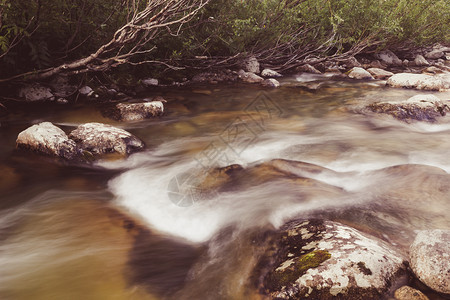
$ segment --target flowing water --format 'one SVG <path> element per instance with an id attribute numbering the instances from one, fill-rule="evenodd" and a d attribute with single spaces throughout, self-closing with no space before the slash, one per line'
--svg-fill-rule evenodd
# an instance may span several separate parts
<path id="1" fill-rule="evenodd" d="M 257 240 L 260 233 L 278 227 L 291 218 L 323 218 L 342 222 L 385 240 L 406 254 L 417 229 L 450 229 L 450 122 L 428 123 L 404 123 L 388 116 L 357 114 L 350 108 L 381 100 L 404 100 L 420 91 L 385 88 L 382 82 L 358 82 L 334 81 L 327 78 L 301 75 L 283 79 L 281 89 L 268 90 L 246 85 L 218 85 L 156 90 L 141 97 L 160 95 L 168 100 L 164 117 L 136 123 L 121 124 L 102 117 L 100 104 L 13 106 L 0 120 L 0 299 L 261 299 L 249 280 L 258 255 Z M 147 149 L 124 160 L 103 160 L 91 166 L 75 165 L 14 149 L 17 134 L 32 124 L 41 121 L 50 121 L 68 131 L 79 124 L 92 121 L 110 123 L 130 131 L 146 143 Z M 234 164 L 252 170 L 238 184 L 202 195 L 195 188 L 196 183 L 214 168 Z M 257 179 L 264 175 L 263 167 L 274 158 L 302 162 L 297 164 L 277 161 L 304 180 L 295 183 L 277 178 Z M 450 99 L 450 93 L 434 93 L 443 100 Z M 438 295 L 428 294 L 434 299 L 440 299 Z"/>

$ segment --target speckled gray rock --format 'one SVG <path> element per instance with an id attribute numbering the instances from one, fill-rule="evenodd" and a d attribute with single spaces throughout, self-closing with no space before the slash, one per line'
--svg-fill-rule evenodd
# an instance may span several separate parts
<path id="1" fill-rule="evenodd" d="M 265 69 L 261 72 L 261 76 L 266 77 L 281 77 L 283 76 L 279 73 L 273 70 L 269 69 Z"/>
<path id="2" fill-rule="evenodd" d="M 68 159 L 72 159 L 78 155 L 77 147 L 75 142 L 69 138 L 63 130 L 49 122 L 45 122 L 31 126 L 20 133 L 16 141 L 17 148 L 35 151 L 36 152 Z"/>
<path id="3" fill-rule="evenodd" d="M 33 101 L 50 101 L 55 100 L 55 96 L 53 94 L 51 89 L 47 87 L 34 83 L 36 84 L 32 84 L 22 87 L 19 91 L 19 97 L 21 97 L 28 101 L 32 102 Z"/>
<path id="4" fill-rule="evenodd" d="M 264 79 L 254 73 L 250 72 L 246 72 L 242 70 L 241 69 L 238 73 L 239 78 L 243 81 L 249 83 L 259 83 L 264 81 Z"/>
<path id="5" fill-rule="evenodd" d="M 425 57 L 429 59 L 438 59 L 444 56 L 446 54 L 440 49 L 435 49 L 425 54 Z"/>
<path id="6" fill-rule="evenodd" d="M 255 277 L 261 292 L 273 298 L 278 299 L 381 299 L 385 296 L 397 280 L 402 280 L 406 269 L 403 256 L 385 242 L 362 233 L 357 230 L 341 224 L 329 221 L 314 220 L 290 222 L 282 227 L 280 233 L 271 241 L 267 251 L 260 261 Z"/>
<path id="7" fill-rule="evenodd" d="M 259 74 L 260 72 L 260 65 L 258 61 L 255 57 L 249 57 L 244 63 L 244 67 L 245 71 L 252 73 Z"/>
<path id="8" fill-rule="evenodd" d="M 444 91 L 450 89 L 450 74 L 429 75 L 421 74 L 399 73 L 394 75 L 387 80 L 387 85 L 393 87 L 412 88 L 416 89 L 425 90 Z"/>
<path id="9" fill-rule="evenodd" d="M 395 291 L 394 296 L 396 300 L 429 300 L 429 298 L 420 291 L 408 286 L 403 286 L 401 287 Z"/>
<path id="10" fill-rule="evenodd" d="M 410 248 L 410 261 L 411 267 L 416 276 L 425 284 L 432 289 L 442 293 L 450 294 L 450 230 L 437 230 L 425 230 L 418 233 Z"/>
<path id="11" fill-rule="evenodd" d="M 297 68 L 297 70 L 302 72 L 314 74 L 321 74 L 321 72 L 311 65 L 310 64 L 306 64 Z"/>
<path id="12" fill-rule="evenodd" d="M 99 123 L 88 123 L 81 125 L 70 133 L 70 137 L 77 142 L 77 143 L 83 151 L 88 151 L 95 155 L 99 155 L 111 153 L 117 153 L 124 156 L 143 149 L 145 144 L 139 139 L 130 133 L 122 129 L 110 125 Z"/>
<path id="13" fill-rule="evenodd" d="M 388 102 L 382 102 L 372 103 L 366 107 L 372 112 L 388 114 L 397 119 L 407 122 L 414 120 L 419 121 L 435 122 L 440 118 L 446 115 L 450 110 L 450 106 L 446 103 L 434 95 L 430 94 L 426 94 L 422 95 L 416 95 L 404 101 Z"/>
<path id="14" fill-rule="evenodd" d="M 114 108 L 107 113 L 107 115 L 116 120 L 128 122 L 136 121 L 140 121 L 146 119 L 159 116 L 163 114 L 164 110 L 164 105 L 162 101 L 149 101 L 151 102 L 133 103 L 121 103 L 117 104 Z"/>
<path id="15" fill-rule="evenodd" d="M 401 66 L 402 65 L 402 61 L 398 58 L 396 54 L 389 50 L 386 50 L 376 54 L 376 58 L 377 58 L 383 63 L 386 65 L 390 66 L 391 65 Z"/>
<path id="16" fill-rule="evenodd" d="M 360 67 L 355 67 L 349 72 L 348 77 L 354 79 L 374 79 L 372 75 L 367 71 L 364 69 Z"/>

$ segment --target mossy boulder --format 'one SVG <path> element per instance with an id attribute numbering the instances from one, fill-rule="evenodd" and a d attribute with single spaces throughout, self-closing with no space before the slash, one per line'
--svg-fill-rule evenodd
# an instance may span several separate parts
<path id="1" fill-rule="evenodd" d="M 405 101 L 389 102 L 381 102 L 373 103 L 367 106 L 367 110 L 377 113 L 381 113 L 390 115 L 397 119 L 407 122 L 414 121 L 436 122 L 440 118 L 446 115 L 450 110 L 450 103 L 446 103 L 435 96 L 430 94 L 425 94 L 423 95 L 417 95 L 410 98 Z"/>
<path id="2" fill-rule="evenodd" d="M 255 283 L 260 292 L 274 299 L 381 299 L 386 296 L 397 282 L 402 280 L 406 270 L 403 255 L 394 249 L 386 242 L 339 223 L 319 220 L 295 220 L 284 225 L 271 239 L 264 254 L 256 267 L 254 277 Z"/>

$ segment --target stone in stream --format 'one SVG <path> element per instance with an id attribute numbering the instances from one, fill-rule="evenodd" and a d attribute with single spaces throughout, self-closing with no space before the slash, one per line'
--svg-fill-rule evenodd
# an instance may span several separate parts
<path id="1" fill-rule="evenodd" d="M 370 68 L 366 70 L 376 79 L 385 79 L 390 77 L 394 75 L 394 73 L 390 72 L 380 68 Z"/>
<path id="2" fill-rule="evenodd" d="M 427 230 L 419 231 L 414 241 L 410 247 L 410 262 L 412 270 L 419 280 L 434 290 L 441 293 L 450 294 L 450 230 L 442 230 L 436 229 L 434 230 Z"/>
<path id="3" fill-rule="evenodd" d="M 416 89 L 423 90 L 444 91 L 450 89 L 450 74 L 429 75 L 423 74 L 399 73 L 389 78 L 386 84 L 391 87 L 412 88 Z"/>
<path id="4" fill-rule="evenodd" d="M 55 100 L 55 96 L 50 88 L 36 83 L 28 85 L 27 85 L 23 87 L 19 90 L 19 97 L 24 98 L 26 102 L 27 101 L 31 102 L 36 101 L 51 101 Z"/>
<path id="5" fill-rule="evenodd" d="M 83 151 L 87 151 L 95 155 L 101 155 L 115 153 L 124 156 L 143 149 L 144 147 L 144 143 L 134 135 L 124 130 L 107 124 L 97 123 L 87 123 L 81 125 L 76 129 L 71 132 L 69 136 L 76 142 Z"/>
<path id="6" fill-rule="evenodd" d="M 38 124 L 34 125 L 19 133 L 18 137 L 16 141 L 17 148 L 29 150 L 40 153 L 60 157 L 67 159 L 74 159 L 78 154 L 77 146 L 75 142 L 69 138 L 63 130 L 49 122 L 43 122 Z"/>
<path id="7" fill-rule="evenodd" d="M 160 116 L 164 113 L 164 104 L 165 100 L 161 98 L 161 100 L 152 101 L 148 102 L 134 103 L 120 103 L 116 105 L 111 109 L 106 112 L 105 111 L 105 115 L 110 117 L 115 120 L 129 122 L 135 121 L 139 121 L 150 118 Z"/>
<path id="8" fill-rule="evenodd" d="M 306 64 L 297 68 L 296 70 L 302 72 L 314 74 L 322 74 L 321 72 L 311 65 L 310 64 Z"/>
<path id="9" fill-rule="evenodd" d="M 372 75 L 367 71 L 364 69 L 360 67 L 355 67 L 351 69 L 348 75 L 349 78 L 356 79 L 361 79 L 359 80 L 366 79 L 374 79 Z"/>
<path id="10" fill-rule="evenodd" d="M 274 299 L 367 299 L 381 299 L 389 293 L 392 287 L 403 280 L 406 273 L 406 264 L 402 254 L 397 251 L 387 243 L 374 237 L 369 236 L 355 229 L 339 223 L 321 220 L 295 220 L 284 225 L 274 234 L 270 237 L 266 251 L 255 268 L 253 278 L 260 292 Z"/>
<path id="11" fill-rule="evenodd" d="M 275 88 L 280 86 L 280 85 L 279 81 L 273 78 L 268 78 L 270 79 L 265 79 L 261 84 L 266 87 L 271 87 Z"/>
<path id="12" fill-rule="evenodd" d="M 261 76 L 264 77 L 281 77 L 283 76 L 279 73 L 273 70 L 269 69 L 265 69 L 261 72 Z"/>
<path id="13" fill-rule="evenodd" d="M 243 81 L 249 83 L 260 83 L 264 81 L 264 79 L 254 73 L 250 72 L 245 72 L 244 70 L 240 70 L 238 73 L 239 78 Z"/>
<path id="14" fill-rule="evenodd" d="M 429 298 L 420 291 L 408 286 L 403 286 L 401 287 L 395 291 L 394 296 L 396 300 L 429 300 Z"/>
<path id="15" fill-rule="evenodd" d="M 414 61 L 414 64 L 417 66 L 428 66 L 431 64 L 421 55 L 417 55 Z"/>
<path id="16" fill-rule="evenodd" d="M 436 122 L 438 118 L 445 116 L 450 110 L 450 105 L 439 99 L 439 98 L 431 94 L 427 94 L 423 95 L 417 95 L 412 97 L 405 101 L 391 102 L 381 102 L 373 103 L 367 106 L 370 111 L 378 113 L 388 114 L 397 119 L 408 122 L 412 120 L 432 122 Z"/>

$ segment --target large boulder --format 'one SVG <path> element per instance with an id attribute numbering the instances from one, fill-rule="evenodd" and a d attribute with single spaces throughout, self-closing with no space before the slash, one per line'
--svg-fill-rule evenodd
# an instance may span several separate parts
<path id="1" fill-rule="evenodd" d="M 398 73 L 389 78 L 386 85 L 393 87 L 411 88 L 423 90 L 429 90 L 442 91 L 450 89 L 450 74 L 441 74 L 433 76 L 433 75 L 420 74 L 402 73 Z"/>
<path id="2" fill-rule="evenodd" d="M 27 101 L 33 102 L 34 101 L 51 101 L 55 100 L 55 97 L 50 88 L 48 87 L 43 86 L 39 84 L 35 83 L 35 84 L 26 85 L 19 90 L 19 97 L 23 98 Z"/>
<path id="3" fill-rule="evenodd" d="M 402 66 L 402 61 L 398 58 L 396 54 L 389 50 L 386 50 L 376 54 L 376 58 L 386 65 L 390 66 L 394 65 L 395 66 Z"/>
<path id="4" fill-rule="evenodd" d="M 19 133 L 18 137 L 16 141 L 17 148 L 35 151 L 36 152 L 68 159 L 74 159 L 78 154 L 77 147 L 75 142 L 69 138 L 63 130 L 49 122 L 45 122 L 34 125 Z"/>
<path id="5" fill-rule="evenodd" d="M 124 130 L 107 124 L 97 123 L 87 123 L 81 125 L 70 133 L 70 137 L 78 144 L 83 151 L 87 151 L 95 155 L 101 155 L 115 153 L 124 156 L 143 149 L 145 144 L 139 139 L 130 133 Z"/>
<path id="6" fill-rule="evenodd" d="M 425 54 L 425 57 L 429 59 L 437 59 L 441 58 L 445 56 L 445 53 L 440 49 L 435 49 Z"/>
<path id="7" fill-rule="evenodd" d="M 150 118 L 162 115 L 164 111 L 164 107 L 163 100 L 157 100 L 155 101 L 146 102 L 138 103 L 120 103 L 114 106 L 114 108 L 108 111 L 107 115 L 116 120 L 129 122 L 132 121 L 139 121 Z"/>
<path id="8" fill-rule="evenodd" d="M 385 70 L 380 68 L 370 68 L 366 70 L 376 79 L 385 79 L 390 77 L 394 75 L 394 73 Z"/>
<path id="9" fill-rule="evenodd" d="M 293 221 L 283 226 L 275 237 L 270 241 L 266 252 L 262 257 L 256 269 L 254 277 L 261 292 L 275 299 L 382 299 L 388 294 L 390 290 L 406 273 L 406 268 L 402 254 L 383 241 L 336 222 L 315 220 Z"/>
<path id="10" fill-rule="evenodd" d="M 374 79 L 372 75 L 367 71 L 364 69 L 360 67 L 355 67 L 349 72 L 348 77 L 354 79 Z"/>
<path id="11" fill-rule="evenodd" d="M 419 232 L 416 237 L 410 248 L 410 261 L 411 267 L 418 279 L 432 289 L 441 293 L 450 294 L 450 230 L 425 230 Z"/>
<path id="12" fill-rule="evenodd" d="M 380 102 L 372 103 L 366 107 L 372 112 L 388 114 L 397 119 L 408 122 L 412 120 L 434 122 L 439 118 L 446 115 L 446 113 L 450 111 L 450 107 L 446 103 L 435 96 L 430 94 L 423 95 L 416 95 L 404 101 L 392 102 Z"/>

